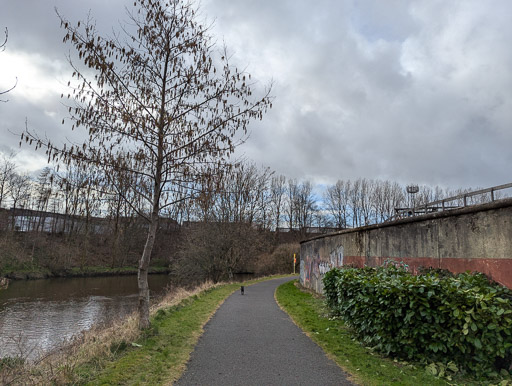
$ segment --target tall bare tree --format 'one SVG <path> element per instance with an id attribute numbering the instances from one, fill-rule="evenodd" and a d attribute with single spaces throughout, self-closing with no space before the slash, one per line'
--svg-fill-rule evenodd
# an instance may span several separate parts
<path id="1" fill-rule="evenodd" d="M 286 189 L 286 204 L 285 210 L 288 224 L 290 231 L 295 227 L 298 226 L 298 209 L 297 205 L 299 193 L 299 182 L 295 179 L 288 179 Z"/>
<path id="2" fill-rule="evenodd" d="M 318 210 L 313 192 L 313 187 L 311 181 L 302 181 L 298 186 L 298 192 L 295 203 L 297 224 L 299 228 L 303 231 L 307 228 L 312 226 L 315 212 Z"/>
<path id="3" fill-rule="evenodd" d="M 360 181 L 360 188 L 359 203 L 360 213 L 362 217 L 362 225 L 369 225 L 372 221 L 372 215 L 373 217 L 372 208 L 372 204 L 371 199 L 373 195 L 373 192 L 375 188 L 375 181 L 363 178 Z"/>
<path id="4" fill-rule="evenodd" d="M 88 130 L 89 140 L 81 146 L 59 147 L 28 132 L 23 136 L 35 142 L 35 148 L 45 147 L 49 159 L 74 160 L 100 169 L 102 179 L 115 187 L 114 174 L 119 170 L 131 174 L 129 191 L 144 200 L 143 210 L 132 208 L 148 221 L 147 238 L 138 269 L 139 304 L 138 309 L 140 328 L 149 327 L 149 306 L 148 269 L 161 211 L 173 203 L 171 197 L 180 186 L 204 179 L 226 165 L 230 155 L 245 136 L 250 120 L 261 119 L 264 112 L 271 107 L 269 86 L 260 97 L 252 97 L 253 84 L 249 74 L 239 70 L 230 64 L 226 48 L 218 51 L 207 28 L 197 21 L 197 9 L 188 1 L 170 0 L 165 3 L 158 0 L 135 0 L 133 10 L 128 13 L 129 20 L 111 37 L 101 36 L 91 19 L 75 25 L 59 15 L 65 33 L 64 42 L 71 42 L 84 66 L 80 66 L 70 58 L 76 86 L 69 96 L 75 103 L 69 109 L 74 128 L 83 127 Z"/>
<path id="5" fill-rule="evenodd" d="M 16 226 L 16 211 L 20 206 L 24 207 L 30 198 L 31 194 L 32 187 L 32 183 L 30 178 L 27 174 L 23 174 L 13 173 L 9 181 L 9 185 L 10 195 L 12 199 L 12 229 L 14 230 Z M 23 215 L 19 218 L 23 219 Z"/>
<path id="6" fill-rule="evenodd" d="M 280 227 L 284 202 L 285 195 L 286 191 L 286 177 L 282 175 L 272 177 L 270 188 L 270 201 L 272 208 L 272 213 L 274 225 L 276 230 Z"/>
<path id="7" fill-rule="evenodd" d="M 328 186 L 324 194 L 324 203 L 328 212 L 334 220 L 334 225 L 338 228 L 347 228 L 347 216 L 349 201 L 350 181 L 338 180 L 335 185 Z"/>
<path id="8" fill-rule="evenodd" d="M 350 191 L 351 216 L 352 220 L 352 226 L 357 227 L 362 225 L 361 216 L 360 204 L 361 186 L 361 179 L 353 181 L 351 185 L 352 187 Z"/>
<path id="9" fill-rule="evenodd" d="M 246 162 L 241 162 L 228 173 L 224 177 L 219 191 L 217 220 L 239 223 L 247 223 L 250 225 L 257 223 L 264 228 L 266 209 L 266 202 L 262 199 L 265 195 L 272 173 L 268 168 L 259 169 L 255 164 Z"/>
<path id="10" fill-rule="evenodd" d="M 375 187 L 372 198 L 372 205 L 374 206 L 375 218 L 375 222 L 380 223 L 385 221 L 392 217 L 395 213 L 395 208 L 402 206 L 405 200 L 404 192 L 401 186 L 395 182 L 377 180 L 375 183 Z"/>
<path id="11" fill-rule="evenodd" d="M 46 214 L 48 209 L 49 201 L 53 191 L 53 175 L 52 171 L 49 167 L 45 167 L 41 172 L 37 178 L 35 189 L 35 201 L 36 199 L 35 208 L 39 213 L 37 217 L 36 222 L 33 229 L 37 231 L 44 231 L 46 222 Z"/>
<path id="12" fill-rule="evenodd" d="M 0 208 L 1 208 L 7 195 L 9 194 L 9 189 L 10 187 L 9 182 L 15 172 L 16 166 L 13 160 L 14 156 L 14 153 L 7 156 L 2 154 L 0 161 Z"/>

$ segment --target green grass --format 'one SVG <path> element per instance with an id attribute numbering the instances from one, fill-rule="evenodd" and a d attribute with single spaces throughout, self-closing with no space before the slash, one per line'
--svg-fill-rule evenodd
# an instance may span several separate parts
<path id="1" fill-rule="evenodd" d="M 232 283 L 219 286 L 202 292 L 186 299 L 176 306 L 171 307 L 158 311 L 152 320 L 152 328 L 133 345 L 128 343 L 116 361 L 108 363 L 100 373 L 96 373 L 94 364 L 83 366 L 76 370 L 83 382 L 93 385 L 118 384 L 169 384 L 178 379 L 182 373 L 199 337 L 203 331 L 203 327 L 217 309 L 229 295 L 239 288 L 240 283 Z M 245 282 L 244 285 L 249 285 L 263 280 L 262 279 Z"/>
<path id="2" fill-rule="evenodd" d="M 0 275 L 3 275 L 14 272 L 20 272 L 24 273 L 31 272 L 36 272 L 49 273 L 50 271 L 46 268 L 41 267 L 36 264 L 32 263 L 23 263 L 11 264 L 13 263 L 8 264 L 6 263 L 0 267 Z"/>
<path id="3" fill-rule="evenodd" d="M 167 383 L 176 379 L 181 372 L 183 365 L 187 360 L 197 341 L 203 326 L 222 301 L 236 289 L 239 285 L 231 284 L 216 288 L 202 293 L 196 297 L 186 299 L 177 306 L 157 313 L 152 322 L 152 330 L 147 332 L 148 336 L 135 343 L 143 346 L 131 349 L 117 361 L 110 363 L 104 371 L 90 384 L 142 384 L 158 384 Z"/>
<path id="4" fill-rule="evenodd" d="M 351 380 L 357 383 L 367 385 L 447 385 L 448 383 L 427 373 L 422 365 L 400 362 L 381 357 L 354 340 L 349 330 L 339 318 L 329 318 L 328 312 L 324 305 L 323 299 L 314 296 L 310 293 L 302 291 L 295 286 L 296 280 L 282 285 L 276 290 L 276 298 L 281 307 L 289 314 L 296 324 L 314 340 L 327 354 L 331 358 L 350 375 Z"/>

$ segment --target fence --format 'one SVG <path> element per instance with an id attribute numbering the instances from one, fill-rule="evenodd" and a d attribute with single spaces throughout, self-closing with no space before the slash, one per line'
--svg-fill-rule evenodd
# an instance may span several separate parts
<path id="1" fill-rule="evenodd" d="M 396 214 L 386 221 L 391 221 L 406 217 L 441 211 L 457 209 L 464 207 L 480 204 L 486 202 L 493 202 L 499 199 L 502 199 L 497 192 L 512 188 L 512 183 L 508 183 L 501 185 L 461 194 L 459 195 L 431 202 L 412 208 L 395 208 Z M 475 202 L 468 202 L 469 199 L 480 196 L 480 199 Z M 455 201 L 458 205 L 452 205 Z"/>

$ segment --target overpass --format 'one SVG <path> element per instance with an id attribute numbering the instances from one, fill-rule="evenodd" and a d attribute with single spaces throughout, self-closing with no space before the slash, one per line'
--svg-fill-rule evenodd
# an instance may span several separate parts
<path id="1" fill-rule="evenodd" d="M 512 288 L 512 197 L 491 202 L 444 211 L 433 211 L 385 223 L 350 229 L 311 238 L 301 243 L 300 278 L 302 284 L 318 292 L 323 292 L 322 277 L 332 267 L 347 265 L 360 267 L 367 266 L 375 267 L 381 265 L 388 259 L 408 264 L 413 273 L 417 273 L 420 267 L 429 267 L 447 269 L 455 273 L 463 272 L 468 270 L 481 272 L 502 285 Z"/>

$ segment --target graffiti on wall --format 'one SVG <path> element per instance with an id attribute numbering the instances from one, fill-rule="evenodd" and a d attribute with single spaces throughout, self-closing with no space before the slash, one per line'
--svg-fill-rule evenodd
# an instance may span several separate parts
<path id="1" fill-rule="evenodd" d="M 330 258 L 331 267 L 339 267 L 343 265 L 343 259 L 344 249 L 341 245 L 331 251 L 330 256 L 329 254 Z"/>
<path id="2" fill-rule="evenodd" d="M 301 262 L 301 277 L 303 285 L 310 287 L 312 285 L 316 287 L 320 286 L 321 280 L 324 274 L 334 267 L 338 267 L 343 265 L 343 246 L 340 245 L 330 252 L 328 260 L 322 260 L 319 255 L 311 256 L 306 256 Z"/>

